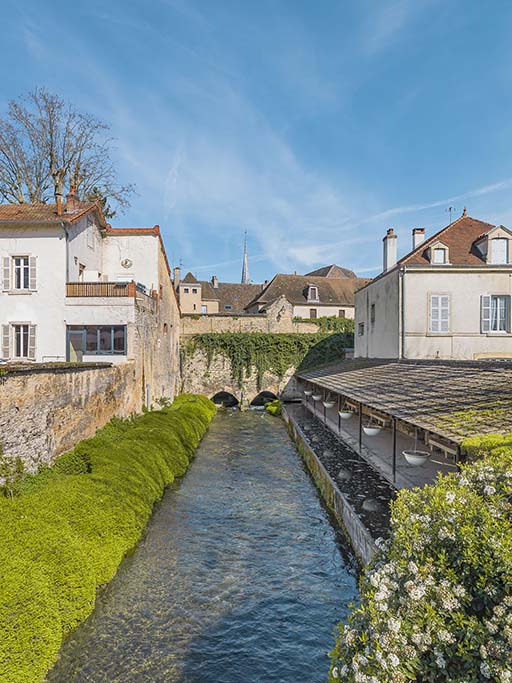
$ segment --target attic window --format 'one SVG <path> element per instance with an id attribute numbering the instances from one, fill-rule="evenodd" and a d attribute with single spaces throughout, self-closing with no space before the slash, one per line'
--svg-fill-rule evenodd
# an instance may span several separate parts
<path id="1" fill-rule="evenodd" d="M 445 264 L 448 262 L 447 255 L 447 249 L 443 247 L 435 247 L 432 251 L 432 263 L 437 264 Z"/>
<path id="2" fill-rule="evenodd" d="M 509 264 L 509 245 L 508 247 L 509 239 L 500 237 L 491 240 L 491 260 L 492 264 Z"/>
<path id="3" fill-rule="evenodd" d="M 317 286 L 309 285 L 308 288 L 308 292 L 307 297 L 308 301 L 319 301 L 318 291 L 318 287 Z"/>

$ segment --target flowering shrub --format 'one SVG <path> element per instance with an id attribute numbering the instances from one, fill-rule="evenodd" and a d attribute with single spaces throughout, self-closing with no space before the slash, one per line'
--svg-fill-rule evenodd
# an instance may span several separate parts
<path id="1" fill-rule="evenodd" d="M 487 454 L 486 458 L 462 467 L 461 473 L 441 476 L 434 485 L 411 491 L 401 491 L 393 504 L 390 540 L 380 543 L 379 555 L 365 573 L 361 582 L 361 604 L 354 611 L 347 625 L 340 625 L 329 680 L 359 683 L 404 683 L 408 681 L 440 683 L 512 682 L 512 437 L 470 438 L 464 445 L 472 456 Z"/>

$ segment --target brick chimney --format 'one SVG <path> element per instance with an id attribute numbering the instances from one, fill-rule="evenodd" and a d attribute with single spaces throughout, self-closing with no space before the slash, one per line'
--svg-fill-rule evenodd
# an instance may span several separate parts
<path id="1" fill-rule="evenodd" d="M 213 275 L 211 280 L 213 288 L 218 288 L 219 283 L 218 281 L 218 277 L 215 275 Z"/>
<path id="2" fill-rule="evenodd" d="M 178 266 L 179 267 L 174 267 L 174 277 L 173 282 L 175 289 L 177 289 L 180 283 L 180 267 Z"/>
<path id="3" fill-rule="evenodd" d="M 78 209 L 80 203 L 76 195 L 76 186 L 72 185 L 70 188 L 69 192 L 66 196 L 66 211 L 73 211 Z"/>
<path id="4" fill-rule="evenodd" d="M 386 235 L 383 239 L 383 272 L 387 272 L 395 266 L 397 261 L 397 237 L 394 233 L 394 230 L 391 226 L 387 231 Z"/>
<path id="5" fill-rule="evenodd" d="M 425 228 L 413 228 L 412 233 L 412 250 L 416 249 L 425 239 Z"/>

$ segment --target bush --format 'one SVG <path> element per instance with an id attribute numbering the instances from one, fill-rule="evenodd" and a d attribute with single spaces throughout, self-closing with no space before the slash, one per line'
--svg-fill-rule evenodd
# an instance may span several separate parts
<path id="1" fill-rule="evenodd" d="M 469 439 L 463 446 L 474 456 L 490 453 L 485 459 L 463 466 L 461 473 L 440 477 L 434 485 L 411 491 L 401 491 L 392 507 L 391 534 L 374 563 L 364 574 L 361 583 L 361 604 L 353 613 L 348 625 L 341 625 L 333 657 L 330 680 L 367 683 L 399 683 L 407 681 L 446 683 L 507 682 L 512 681 L 512 525 L 512 443 L 511 436 L 493 436 Z"/>
<path id="2" fill-rule="evenodd" d="M 170 407 L 125 421 L 115 420 L 57 460 L 54 466 L 22 481 L 19 495 L 0 500 L 0 680 L 10 683 L 36 683 L 42 680 L 55 660 L 63 638 L 90 614 L 94 606 L 97 588 L 113 577 L 123 557 L 139 541 L 156 500 L 161 497 L 165 487 L 184 472 L 215 411 L 215 406 L 205 397 L 185 395 L 177 398 Z"/>
<path id="3" fill-rule="evenodd" d="M 275 399 L 277 400 L 270 401 L 265 404 L 265 410 L 270 414 L 274 416 L 280 416 L 282 413 L 281 402 L 279 399 Z"/>

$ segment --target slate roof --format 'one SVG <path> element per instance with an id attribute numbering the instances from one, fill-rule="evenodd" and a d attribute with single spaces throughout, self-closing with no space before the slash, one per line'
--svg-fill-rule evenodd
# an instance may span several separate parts
<path id="1" fill-rule="evenodd" d="M 498 361 L 390 360 L 353 359 L 340 364 L 298 373 L 299 378 L 309 381 L 335 394 L 340 394 L 364 405 L 418 427 L 435 433 L 455 443 L 460 443 L 466 436 L 488 433 L 510 433 L 512 429 L 512 361 L 504 360 Z"/>
<path id="2" fill-rule="evenodd" d="M 0 224 L 32 224 L 30 223 L 43 224 L 60 223 L 64 221 L 74 222 L 82 216 L 93 210 L 99 211 L 97 203 L 91 202 L 81 202 L 76 209 L 67 210 L 65 206 L 62 215 L 57 215 L 56 204 L 0 204 Z"/>
<path id="3" fill-rule="evenodd" d="M 289 302 L 296 305 L 307 304 L 348 305 L 353 306 L 355 291 L 367 284 L 370 280 L 361 278 L 338 278 L 321 276 L 277 274 L 271 281 L 251 303 L 251 305 L 263 305 L 271 303 L 281 296 L 285 297 Z M 319 302 L 307 302 L 308 285 L 314 285 L 318 288 Z"/>
<path id="4" fill-rule="evenodd" d="M 356 274 L 352 270 L 345 268 L 339 266 L 335 264 L 323 267 L 306 274 L 308 276 L 318 276 L 332 278 L 357 278 Z"/>
<path id="5" fill-rule="evenodd" d="M 214 288 L 211 281 L 199 281 L 202 288 L 202 299 L 206 301 L 219 301 L 219 313 L 227 312 L 232 313 L 242 313 L 246 307 L 258 294 L 262 289 L 262 285 L 258 284 L 246 284 L 219 282 L 217 287 Z M 230 310 L 225 308 L 226 305 L 231 306 Z"/>
<path id="6" fill-rule="evenodd" d="M 185 276 L 183 280 L 181 282 L 183 283 L 200 284 L 199 282 L 191 272 L 188 272 Z"/>
<path id="7" fill-rule="evenodd" d="M 428 257 L 428 249 L 430 245 L 439 241 L 449 248 L 449 261 L 452 266 L 480 265 L 486 262 L 475 245 L 476 241 L 495 226 L 491 224 L 463 214 L 462 216 L 426 240 L 417 248 L 399 260 L 397 265 L 427 265 L 431 263 Z"/>

